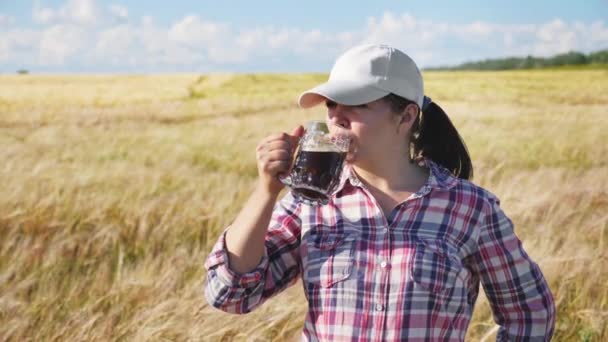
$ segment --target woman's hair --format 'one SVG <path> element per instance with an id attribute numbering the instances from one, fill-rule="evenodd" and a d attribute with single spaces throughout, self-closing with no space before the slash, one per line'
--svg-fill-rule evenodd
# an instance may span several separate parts
<path id="1" fill-rule="evenodd" d="M 432 101 L 424 111 L 418 110 L 418 114 L 412 127 L 410 142 L 410 156 L 411 160 L 421 157 L 428 158 L 437 163 L 443 166 L 453 173 L 456 177 L 469 180 L 473 178 L 473 166 L 465 143 L 447 115 L 440 106 Z M 417 106 L 416 103 L 391 93 L 384 98 L 390 105 L 393 112 L 398 113 L 402 113 L 409 103 Z"/>

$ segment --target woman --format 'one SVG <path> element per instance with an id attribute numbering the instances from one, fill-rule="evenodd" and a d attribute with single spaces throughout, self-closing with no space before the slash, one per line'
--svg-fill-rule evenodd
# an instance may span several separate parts
<path id="1" fill-rule="evenodd" d="M 422 78 L 416 64 L 403 52 L 385 45 L 364 45 L 350 49 L 336 61 L 327 82 L 304 93 L 298 101 L 304 109 L 324 102 L 327 107 L 327 119 L 332 131 L 349 135 L 352 142 L 341 184 L 328 205 L 316 207 L 300 203 L 289 193 L 277 203 L 278 194 L 284 186 L 277 177 L 289 171 L 294 148 L 303 132 L 300 126 L 289 134 L 273 135 L 261 141 L 257 149 L 259 179 L 255 191 L 233 223 L 220 238 L 207 260 L 206 298 L 213 306 L 231 313 L 246 313 L 295 282 L 301 275 L 309 307 L 303 333 L 304 340 L 351 341 L 464 340 L 481 283 L 490 302 L 496 323 L 500 326 L 498 341 L 550 340 L 554 327 L 555 309 L 552 296 L 540 269 L 527 255 L 495 196 L 470 182 L 473 170 L 467 150 L 457 131 L 441 108 L 424 95 Z"/>

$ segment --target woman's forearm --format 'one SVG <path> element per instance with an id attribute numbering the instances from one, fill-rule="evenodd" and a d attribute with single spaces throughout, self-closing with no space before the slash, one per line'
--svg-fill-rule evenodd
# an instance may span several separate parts
<path id="1" fill-rule="evenodd" d="M 231 269 L 238 273 L 246 273 L 253 270 L 259 263 L 264 254 L 264 245 L 265 237 L 269 224 L 272 215 L 272 211 L 277 199 L 278 194 L 267 190 L 262 186 L 258 185 L 226 233 L 226 245 Z"/>

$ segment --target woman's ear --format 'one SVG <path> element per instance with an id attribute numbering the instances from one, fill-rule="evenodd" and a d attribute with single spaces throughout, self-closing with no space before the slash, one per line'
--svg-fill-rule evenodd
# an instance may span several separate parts
<path id="1" fill-rule="evenodd" d="M 407 123 L 411 120 L 411 116 L 410 113 L 406 112 L 404 114 L 400 116 L 401 119 L 400 124 Z"/>
<path id="2" fill-rule="evenodd" d="M 406 107 L 403 111 L 399 116 L 398 128 L 397 129 L 398 132 L 402 130 L 406 132 L 410 130 L 414 123 L 417 116 L 418 108 L 415 104 L 411 104 L 406 106 Z"/>
<path id="3" fill-rule="evenodd" d="M 406 107 L 403 111 L 400 116 L 400 124 L 407 124 L 411 125 L 416 117 L 418 112 L 418 108 L 415 104 L 410 104 L 406 106 Z"/>

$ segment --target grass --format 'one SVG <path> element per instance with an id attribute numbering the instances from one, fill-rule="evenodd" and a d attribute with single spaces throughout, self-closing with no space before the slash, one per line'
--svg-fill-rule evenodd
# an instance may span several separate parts
<path id="1" fill-rule="evenodd" d="M 254 147 L 262 137 L 324 115 L 322 108 L 305 111 L 294 106 L 298 93 L 324 79 L 326 75 L 220 75 L 62 76 L 0 76 L 0 201 L 0 339 L 9 341 L 70 340 L 177 340 L 240 340 L 279 341 L 298 337 L 306 309 L 300 284 L 293 287 L 247 316 L 232 317 L 210 308 L 202 297 L 204 274 L 202 264 L 221 230 L 230 223 L 249 194 L 256 176 Z M 600 341 L 608 339 L 608 118 L 608 69 L 492 72 L 425 72 L 427 93 L 448 112 L 469 146 L 476 170 L 475 182 L 498 194 L 528 252 L 541 266 L 556 299 L 558 311 L 555 341 Z M 487 302 L 481 295 L 467 336 L 470 341 L 488 339 L 495 331 Z"/>

